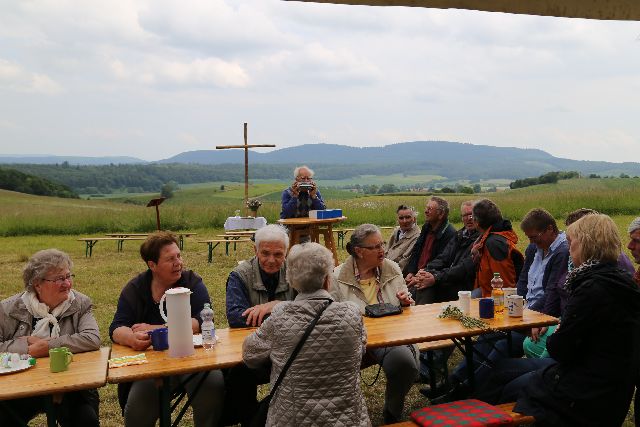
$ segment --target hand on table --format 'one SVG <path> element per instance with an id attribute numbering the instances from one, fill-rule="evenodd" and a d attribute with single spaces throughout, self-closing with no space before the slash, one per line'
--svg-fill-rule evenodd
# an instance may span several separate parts
<path id="1" fill-rule="evenodd" d="M 154 325 L 146 323 L 138 323 L 131 326 L 131 330 L 134 332 L 144 332 L 161 328 L 165 327 L 165 325 Z"/>
<path id="2" fill-rule="evenodd" d="M 28 349 L 28 354 L 35 358 L 44 357 L 49 356 L 49 339 L 45 339 L 33 336 L 27 337 Z"/>
<path id="3" fill-rule="evenodd" d="M 271 313 L 272 310 L 275 305 L 281 301 L 275 300 L 267 303 L 257 305 L 249 308 L 242 313 L 242 317 L 246 317 L 246 322 L 247 326 L 252 326 L 256 327 L 261 325 L 265 316 Z"/>
<path id="4" fill-rule="evenodd" d="M 399 291 L 396 295 L 399 301 L 401 306 L 408 306 L 414 304 L 415 301 L 413 300 L 411 295 L 409 292 L 403 291 Z"/>
<path id="5" fill-rule="evenodd" d="M 147 349 L 151 344 L 151 339 L 146 331 L 136 331 L 138 332 L 133 332 L 129 339 L 128 346 L 134 350 L 141 351 Z"/>

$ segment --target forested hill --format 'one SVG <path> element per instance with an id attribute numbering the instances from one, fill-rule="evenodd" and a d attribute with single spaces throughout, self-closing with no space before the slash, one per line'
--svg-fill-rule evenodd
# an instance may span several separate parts
<path id="1" fill-rule="evenodd" d="M 374 175 L 383 176 L 396 174 L 441 176 L 450 181 L 467 180 L 475 183 L 480 180 L 503 179 L 515 180 L 541 175 L 554 171 L 578 171 L 584 175 L 595 174 L 602 176 L 640 176 L 640 163 L 618 163 L 583 161 L 557 158 L 541 150 L 495 147 L 437 141 L 427 142 L 418 141 L 378 147 L 359 148 L 324 144 L 311 144 L 277 150 L 269 153 L 250 153 L 250 178 L 289 180 L 296 165 L 307 164 L 314 168 L 319 179 L 358 179 L 363 175 Z M 31 164 L 11 164 L 11 168 L 69 186 L 80 194 L 109 193 L 115 190 L 126 190 L 132 192 L 160 191 L 162 185 L 171 181 L 181 184 L 221 181 L 241 182 L 244 178 L 243 157 L 242 150 L 221 150 L 183 153 L 166 161 L 149 164 L 71 165 L 67 162 L 53 165 Z"/>
<path id="2" fill-rule="evenodd" d="M 26 174 L 16 170 L 4 168 L 0 168 L 0 189 L 7 190 L 36 195 L 51 196 L 67 198 L 78 198 L 78 195 L 70 188 L 65 185 L 59 184 L 37 176 Z"/>

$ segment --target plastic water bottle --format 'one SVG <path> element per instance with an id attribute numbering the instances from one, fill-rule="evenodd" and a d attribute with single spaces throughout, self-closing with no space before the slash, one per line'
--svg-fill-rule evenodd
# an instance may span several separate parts
<path id="1" fill-rule="evenodd" d="M 500 276 L 500 273 L 496 272 L 491 282 L 492 290 L 491 296 L 494 300 L 494 307 L 495 313 L 504 313 L 504 306 L 505 302 L 504 300 L 503 281 Z"/>
<path id="2" fill-rule="evenodd" d="M 215 332 L 215 326 L 213 320 L 214 313 L 209 303 L 205 303 L 203 309 L 200 314 L 201 318 L 203 322 L 201 326 L 202 340 L 202 345 L 205 350 L 212 350 L 215 345 L 216 341 Z"/>

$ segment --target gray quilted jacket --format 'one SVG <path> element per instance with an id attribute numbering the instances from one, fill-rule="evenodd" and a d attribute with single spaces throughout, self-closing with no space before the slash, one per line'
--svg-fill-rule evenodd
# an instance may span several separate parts
<path id="1" fill-rule="evenodd" d="M 348 302 L 332 302 L 325 311 L 287 372 L 271 402 L 266 426 L 371 426 L 360 385 L 359 376 L 361 360 L 366 347 L 366 335 L 360 311 L 355 304 Z M 291 302 L 283 302 L 275 306 L 270 317 L 252 334 L 243 343 L 243 359 L 247 366 L 255 368 L 272 362 L 271 381 L 272 387 L 284 365 L 307 327 L 320 309 L 332 297 L 324 289 L 311 293 L 301 293 Z"/>

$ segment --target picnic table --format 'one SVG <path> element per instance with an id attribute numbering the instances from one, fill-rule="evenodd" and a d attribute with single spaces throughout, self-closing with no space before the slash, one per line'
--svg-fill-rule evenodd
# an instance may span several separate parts
<path id="1" fill-rule="evenodd" d="M 123 251 L 123 245 L 124 241 L 141 240 L 145 240 L 147 237 L 83 237 L 76 240 L 79 241 L 85 242 L 86 246 L 85 251 L 85 257 L 91 257 L 93 248 L 98 242 L 103 241 L 115 241 L 118 253 Z"/>
<path id="2" fill-rule="evenodd" d="M 221 339 L 211 351 L 207 352 L 198 347 L 194 355 L 178 359 L 169 357 L 167 351 L 145 351 L 148 363 L 140 365 L 109 369 L 108 383 L 118 383 L 150 378 L 162 379 L 162 390 L 159 397 L 161 411 L 160 426 L 169 426 L 171 422 L 170 383 L 168 376 L 200 372 L 230 367 L 242 363 L 242 344 L 246 336 L 253 332 L 255 328 L 216 329 L 216 334 Z M 489 331 L 478 328 L 466 329 L 458 320 L 437 318 L 443 306 L 450 303 L 438 303 L 404 308 L 400 315 L 377 318 L 364 317 L 364 325 L 367 331 L 367 348 L 376 348 L 407 344 L 426 343 L 433 342 L 432 347 L 421 345 L 424 349 L 441 348 L 446 344 L 438 340 L 453 340 L 459 344 L 462 339 L 466 357 L 471 357 L 473 343 L 471 338 Z M 525 309 L 522 318 L 504 317 L 486 320 L 490 327 L 502 331 L 509 331 L 522 328 L 546 326 L 559 323 L 556 318 L 527 309 Z M 115 343 L 112 348 L 112 358 L 141 353 Z M 478 300 L 472 300 L 471 316 L 478 317 Z M 469 362 L 470 372 L 470 379 L 473 384 L 473 364 Z"/>
<path id="3" fill-rule="evenodd" d="M 344 221 L 348 218 L 344 216 L 338 218 L 322 219 L 316 219 L 305 217 L 297 218 L 281 219 L 276 222 L 286 226 L 290 229 L 289 238 L 290 240 L 289 251 L 293 245 L 300 243 L 301 236 L 309 235 L 312 242 L 319 243 L 319 236 L 323 234 L 325 246 L 332 252 L 335 265 L 339 264 L 335 242 L 333 236 L 333 232 L 332 228 L 333 224 Z"/>
<path id="4" fill-rule="evenodd" d="M 15 399 L 39 396 L 47 396 L 47 425 L 52 427 L 57 425 L 54 412 L 53 401 L 53 395 L 61 393 L 97 388 L 105 386 L 107 377 L 107 361 L 111 351 L 111 347 L 103 347 L 95 351 L 74 354 L 72 362 L 66 371 L 51 374 L 49 358 L 38 358 L 35 366 L 21 372 L 3 375 L 0 390 L 0 405 L 5 404 L 4 401 Z"/>
<path id="5" fill-rule="evenodd" d="M 236 244 L 239 243 L 254 242 L 251 239 L 238 237 L 239 238 L 233 238 L 211 239 L 198 241 L 198 243 L 206 243 L 208 246 L 208 262 L 212 264 L 213 258 L 213 253 L 214 249 L 222 243 L 226 244 L 225 245 L 225 252 L 228 257 L 229 253 L 229 245 L 233 243 L 234 250 L 236 250 Z"/>

